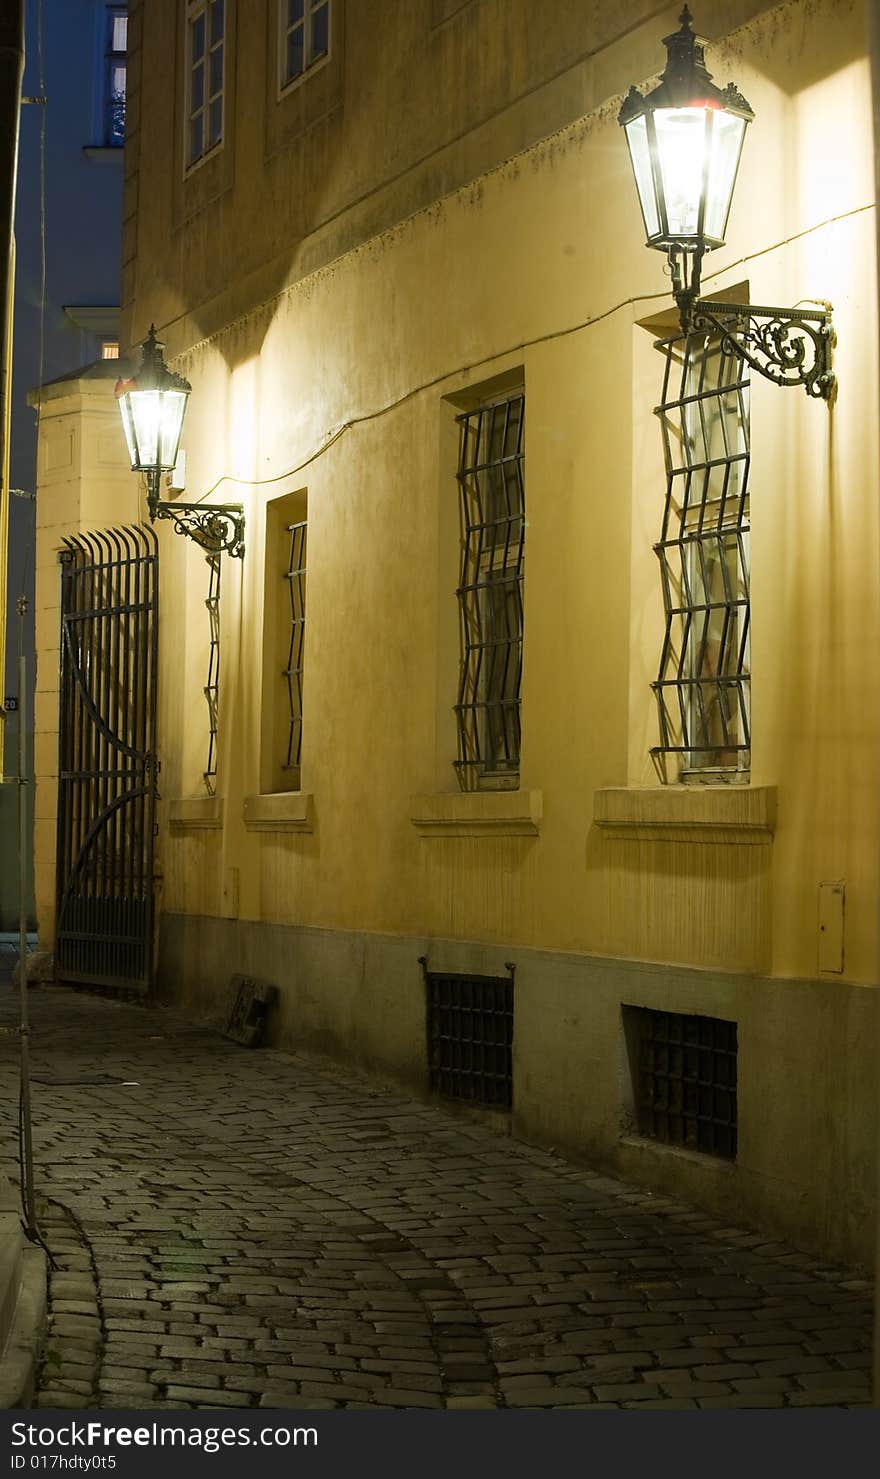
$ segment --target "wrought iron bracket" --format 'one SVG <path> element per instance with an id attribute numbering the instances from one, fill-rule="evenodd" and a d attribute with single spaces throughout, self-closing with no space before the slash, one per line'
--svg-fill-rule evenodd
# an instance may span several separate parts
<path id="1" fill-rule="evenodd" d="M 244 532 L 245 522 L 242 505 L 210 505 L 191 503 L 157 501 L 150 511 L 152 520 L 167 518 L 172 520 L 175 531 L 192 539 L 209 554 L 225 553 L 236 558 L 243 558 L 245 550 Z"/>
<path id="2" fill-rule="evenodd" d="M 244 530 L 245 522 L 242 504 L 208 504 L 188 502 L 164 501 L 159 496 L 160 472 L 147 474 L 147 502 L 151 522 L 166 518 L 172 520 L 175 532 L 191 538 L 209 555 L 227 554 L 235 558 L 243 559 L 245 550 Z"/>
<path id="3" fill-rule="evenodd" d="M 803 386 L 809 396 L 830 400 L 834 397 L 837 381 L 831 366 L 831 357 L 836 338 L 830 307 L 811 309 L 769 307 L 697 298 L 684 306 L 680 301 L 683 329 L 687 332 L 710 330 L 718 334 L 722 347 L 763 376 L 779 386 Z"/>
<path id="4" fill-rule="evenodd" d="M 836 378 L 831 368 L 832 349 L 837 341 L 829 303 L 809 309 L 761 306 L 700 298 L 703 249 L 690 252 L 673 247 L 668 254 L 673 294 L 678 307 L 682 335 L 703 331 L 716 332 L 724 349 L 779 386 L 803 386 L 810 396 L 831 401 L 836 393 Z"/>

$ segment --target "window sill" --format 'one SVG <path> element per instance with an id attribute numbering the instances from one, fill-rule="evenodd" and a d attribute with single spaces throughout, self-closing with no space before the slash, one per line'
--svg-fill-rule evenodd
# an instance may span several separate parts
<path id="1" fill-rule="evenodd" d="M 721 785 L 630 788 L 619 787 L 596 790 L 594 801 L 594 823 L 611 840 L 670 841 L 709 844 L 766 845 L 771 844 L 776 822 L 777 790 L 775 786 L 762 787 Z"/>
<path id="2" fill-rule="evenodd" d="M 492 836 L 538 836 L 542 818 L 543 796 L 542 791 L 484 791 L 476 792 L 424 795 L 411 798 L 411 821 L 419 835 L 426 838 Z"/>
<path id="3" fill-rule="evenodd" d="M 110 165 L 123 162 L 124 156 L 124 146 L 120 145 L 112 146 L 84 146 L 82 150 L 83 156 L 88 160 L 101 165 Z"/>
<path id="4" fill-rule="evenodd" d="M 224 801 L 222 797 L 205 795 L 171 800 L 169 810 L 169 826 L 173 835 L 196 830 L 222 830 L 223 824 Z"/>
<path id="5" fill-rule="evenodd" d="M 249 831 L 308 834 L 313 832 L 313 794 L 300 791 L 292 791 L 247 796 L 244 801 L 243 814 L 245 827 Z"/>
<path id="6" fill-rule="evenodd" d="M 670 1158 L 680 1160 L 707 1173 L 730 1174 L 736 1171 L 738 1162 L 734 1159 L 696 1151 L 629 1132 L 619 1135 L 619 1145 L 659 1159 Z"/>

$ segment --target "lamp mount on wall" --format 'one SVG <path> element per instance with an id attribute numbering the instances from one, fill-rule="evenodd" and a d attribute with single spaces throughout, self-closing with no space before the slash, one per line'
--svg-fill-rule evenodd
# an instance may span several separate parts
<path id="1" fill-rule="evenodd" d="M 649 247 L 666 252 L 683 335 L 712 330 L 720 335 L 724 348 L 779 385 L 803 385 L 809 395 L 830 399 L 836 386 L 830 359 L 835 337 L 829 304 L 812 309 L 766 307 L 700 298 L 702 260 L 705 253 L 723 245 L 746 131 L 755 114 L 733 83 L 721 90 L 714 85 L 704 63 L 704 45 L 694 34 L 690 12 L 685 4 L 678 31 L 664 38 L 668 60 L 658 86 L 645 96 L 633 85 L 620 110 L 619 121 L 625 130 Z"/>
<path id="2" fill-rule="evenodd" d="M 151 521 L 164 518 L 172 519 L 175 531 L 191 538 L 209 554 L 225 553 L 238 558 L 244 557 L 244 516 L 242 506 L 237 504 L 207 504 L 161 500 L 160 493 L 161 475 L 171 472 L 176 465 L 183 422 L 191 387 L 188 381 L 168 368 L 163 357 L 163 347 L 152 324 L 142 347 L 142 366 L 135 377 L 117 382 L 115 392 L 120 408 L 133 471 L 141 472 L 146 479 L 148 508 Z"/>

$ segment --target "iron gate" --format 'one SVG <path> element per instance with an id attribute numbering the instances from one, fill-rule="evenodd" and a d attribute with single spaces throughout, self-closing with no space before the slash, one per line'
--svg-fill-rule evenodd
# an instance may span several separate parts
<path id="1" fill-rule="evenodd" d="M 57 853 L 56 978 L 62 980 L 148 991 L 152 978 L 154 899 L 153 867 L 156 782 L 155 730 L 157 661 L 158 554 L 156 536 L 148 526 L 130 526 L 68 537 L 61 552 L 61 657 Z"/>

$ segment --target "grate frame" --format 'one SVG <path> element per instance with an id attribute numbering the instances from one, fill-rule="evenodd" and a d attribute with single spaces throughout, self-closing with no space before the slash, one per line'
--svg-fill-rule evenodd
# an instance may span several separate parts
<path id="1" fill-rule="evenodd" d="M 282 769 L 286 771 L 298 771 L 301 765 L 303 716 L 303 685 L 306 600 L 307 520 L 287 525 L 289 540 L 288 565 L 285 580 L 288 588 L 290 625 L 286 667 L 281 671 L 286 687 L 288 706 L 288 731 L 286 751 Z"/>
<path id="2" fill-rule="evenodd" d="M 425 959 L 420 957 L 426 988 L 426 1032 L 429 1087 L 443 1098 L 472 1105 L 510 1111 L 513 1101 L 514 972 L 511 966 L 507 977 L 428 971 Z"/>
<path id="3" fill-rule="evenodd" d="M 735 1021 L 699 1015 L 688 1015 L 640 1007 L 624 1007 L 624 1018 L 631 1045 L 635 1114 L 639 1134 L 662 1143 L 734 1161 L 737 1151 L 738 1028 Z"/>
<path id="4" fill-rule="evenodd" d="M 203 688 L 204 695 L 208 711 L 208 742 L 206 766 L 202 776 L 208 795 L 216 794 L 218 759 L 219 703 L 220 683 L 220 602 L 221 580 L 221 552 L 216 552 L 205 557 L 209 572 L 209 591 L 204 603 L 209 616 L 209 651 L 207 681 Z"/>
<path id="5" fill-rule="evenodd" d="M 521 732 L 520 701 L 523 643 L 523 585 L 525 522 L 524 440 L 525 393 L 521 390 L 503 399 L 485 404 L 458 417 L 460 443 L 457 479 L 460 493 L 461 561 L 458 592 L 461 661 L 456 709 L 459 755 L 454 763 L 461 790 L 516 788 L 519 778 Z"/>
<path id="6" fill-rule="evenodd" d="M 661 768 L 673 757 L 683 770 L 746 774 L 750 766 L 750 501 L 749 370 L 716 335 L 703 332 L 656 342 L 665 357 L 662 396 L 655 412 L 661 423 L 666 473 L 666 491 L 660 539 L 654 545 L 660 568 L 665 624 L 657 678 L 652 685 L 657 705 L 660 742 L 650 752 Z"/>

